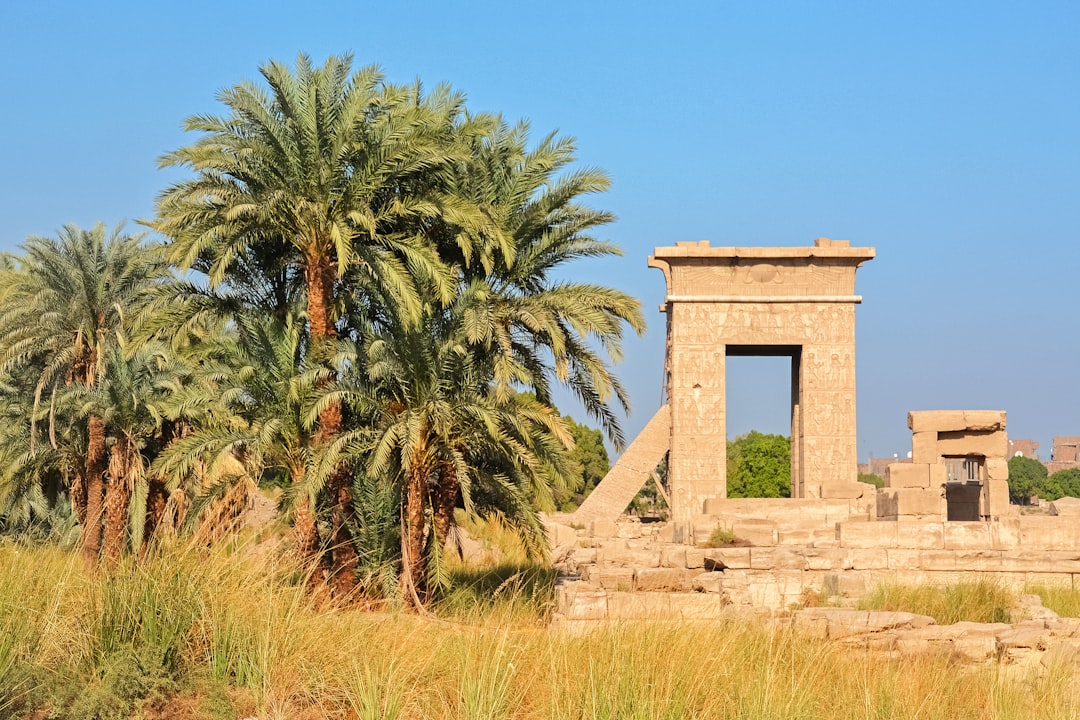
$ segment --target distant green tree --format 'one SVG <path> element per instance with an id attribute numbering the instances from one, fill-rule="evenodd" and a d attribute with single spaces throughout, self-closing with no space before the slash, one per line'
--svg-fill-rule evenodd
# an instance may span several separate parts
<path id="1" fill-rule="evenodd" d="M 727 497 L 746 497 L 769 498 L 790 497 L 790 440 L 785 436 L 752 431 L 728 442 L 727 481 Z"/>
<path id="2" fill-rule="evenodd" d="M 884 487 L 884 479 L 880 476 L 874 473 L 858 473 L 857 480 L 859 482 L 870 484 L 878 488 Z"/>
<path id="3" fill-rule="evenodd" d="M 570 416 L 563 416 L 562 419 L 574 440 L 574 448 L 570 454 L 571 477 L 567 479 L 567 488 L 557 490 L 554 495 L 554 500 L 558 509 L 563 512 L 573 512 L 604 477 L 610 468 L 610 461 L 604 444 L 602 431 L 576 422 Z"/>
<path id="4" fill-rule="evenodd" d="M 1047 500 L 1056 500 L 1062 497 L 1080 497 L 1080 469 L 1072 468 L 1055 472 L 1045 479 L 1045 486 L 1039 496 Z M 1011 482 L 1011 460 L 1010 463 L 1010 484 Z"/>
<path id="5" fill-rule="evenodd" d="M 1021 456 L 1015 456 L 1008 459 L 1008 481 L 1010 500 L 1013 504 L 1028 505 L 1032 496 L 1046 497 L 1047 485 L 1047 469 L 1042 463 L 1035 459 Z"/>

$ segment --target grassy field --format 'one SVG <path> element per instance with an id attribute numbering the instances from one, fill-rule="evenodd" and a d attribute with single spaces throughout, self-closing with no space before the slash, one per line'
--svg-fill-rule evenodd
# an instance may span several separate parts
<path id="1" fill-rule="evenodd" d="M 937 657 L 897 660 L 745 624 L 672 625 L 658 622 L 607 626 L 578 637 L 553 631 L 544 625 L 547 574 L 538 569 L 515 577 L 507 564 L 489 578 L 475 571 L 459 578 L 473 583 L 435 618 L 317 607 L 285 569 L 238 552 L 175 551 L 107 577 L 85 575 L 75 555 L 61 550 L 0 545 L 0 717 L 102 719 L 325 718 L 823 718 L 1080 718 L 1080 684 L 1072 666 L 1050 667 L 1028 676 L 1000 666 L 966 667 Z"/>

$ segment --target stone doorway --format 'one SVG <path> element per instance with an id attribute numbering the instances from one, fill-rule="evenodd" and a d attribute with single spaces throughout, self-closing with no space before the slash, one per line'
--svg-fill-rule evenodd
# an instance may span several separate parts
<path id="1" fill-rule="evenodd" d="M 820 238 L 810 247 L 711 247 L 708 242 L 692 242 L 657 248 L 648 264 L 663 271 L 668 289 L 662 311 L 667 315 L 666 382 L 671 421 L 669 479 L 676 534 L 689 529 L 708 501 L 727 498 L 726 457 L 726 360 L 728 356 L 764 354 L 792 357 L 792 496 L 805 499 L 858 498 L 855 417 L 855 306 L 862 300 L 855 292 L 855 270 L 874 256 L 874 248 L 852 248 L 848 242 Z"/>

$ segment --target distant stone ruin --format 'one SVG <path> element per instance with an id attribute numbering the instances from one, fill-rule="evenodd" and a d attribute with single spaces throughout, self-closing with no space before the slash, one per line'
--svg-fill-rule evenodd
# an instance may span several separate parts
<path id="1" fill-rule="evenodd" d="M 881 582 L 950 584 L 976 574 L 1020 591 L 1029 583 L 1073 587 L 1080 581 L 1080 500 L 1064 499 L 1049 506 L 1049 515 L 1021 515 L 1009 504 L 1006 412 L 998 410 L 911 411 L 907 419 L 912 435 L 911 461 L 888 464 L 882 489 L 857 481 L 855 406 L 855 271 L 876 254 L 873 248 L 851 248 L 847 242 L 819 239 L 809 248 L 713 248 L 706 242 L 658 248 L 648 264 L 663 270 L 666 281 L 667 338 L 665 368 L 668 400 L 574 515 L 548 518 L 549 536 L 564 577 L 558 593 L 557 614 L 570 622 L 641 617 L 712 618 L 736 608 L 770 611 L 805 604 L 808 597 L 846 604 Z M 726 358 L 735 355 L 785 356 L 791 359 L 792 497 L 779 499 L 726 498 Z M 621 515 L 663 458 L 667 458 L 671 523 L 646 524 Z M 1054 462 L 1080 464 L 1080 438 L 1055 438 Z"/>

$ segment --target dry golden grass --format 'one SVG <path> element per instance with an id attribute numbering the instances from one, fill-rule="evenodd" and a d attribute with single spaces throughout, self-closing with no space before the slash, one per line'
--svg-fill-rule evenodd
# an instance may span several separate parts
<path id="1" fill-rule="evenodd" d="M 853 719 L 1071 718 L 1080 716 L 1080 684 L 1072 666 L 1019 677 L 996 666 L 972 668 L 934 656 L 897 660 L 744 623 L 606 625 L 580 636 L 550 630 L 517 606 L 493 604 L 471 613 L 456 607 L 452 620 L 316 607 L 285 569 L 261 559 L 256 565 L 241 552 L 176 550 L 108 577 L 84 575 L 76 555 L 57 550 L 0 546 L 0 708 L 0 717 L 26 717 L 31 710 L 49 705 L 59 718 L 232 718 L 253 714 L 262 718 L 620 718 L 755 718 Z M 171 704 L 186 714 L 167 714 Z"/>

